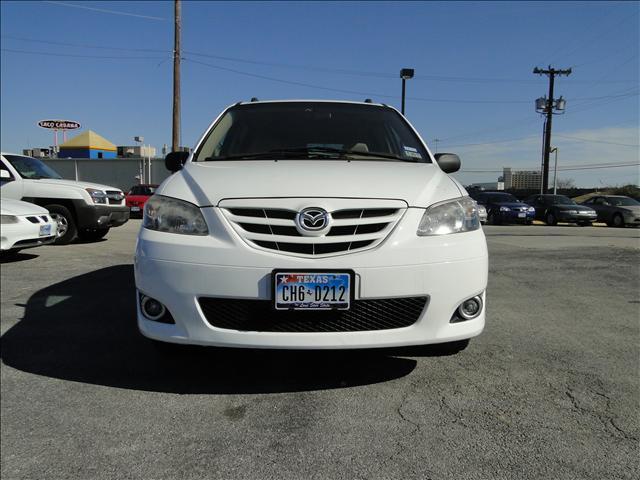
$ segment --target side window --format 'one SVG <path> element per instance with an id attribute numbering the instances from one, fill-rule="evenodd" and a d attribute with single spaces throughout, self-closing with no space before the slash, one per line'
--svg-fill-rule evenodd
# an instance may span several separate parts
<path id="1" fill-rule="evenodd" d="M 598 197 L 594 199 L 593 202 L 596 205 L 605 205 L 604 199 L 602 197 Z"/>

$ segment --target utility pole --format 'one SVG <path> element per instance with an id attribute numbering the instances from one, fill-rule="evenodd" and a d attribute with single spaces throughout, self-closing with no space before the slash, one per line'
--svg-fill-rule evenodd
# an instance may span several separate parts
<path id="1" fill-rule="evenodd" d="M 533 73 L 540 75 L 547 75 L 549 78 L 549 85 L 548 98 L 544 99 L 538 99 L 536 102 L 536 107 L 539 112 L 546 115 L 546 126 L 544 136 L 544 150 L 542 180 L 542 189 L 544 194 L 548 189 L 549 161 L 551 150 L 552 117 L 554 113 L 554 108 L 559 113 L 564 113 L 565 102 L 563 98 L 554 99 L 554 88 L 555 76 L 570 75 L 572 72 L 571 68 L 567 69 L 555 69 L 550 66 L 546 69 L 534 68 Z"/>
<path id="2" fill-rule="evenodd" d="M 174 41 L 173 86 L 173 111 L 172 134 L 172 151 L 178 151 L 180 146 L 180 109 L 181 105 L 180 92 L 180 72 L 181 52 L 180 48 L 181 28 L 181 0 L 174 0 Z"/>

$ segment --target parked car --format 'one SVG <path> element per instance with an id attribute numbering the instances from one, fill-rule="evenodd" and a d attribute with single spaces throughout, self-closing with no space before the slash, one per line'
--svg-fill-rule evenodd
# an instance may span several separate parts
<path id="1" fill-rule="evenodd" d="M 508 193 L 502 192 L 482 192 L 476 193 L 474 197 L 477 202 L 485 207 L 487 211 L 487 223 L 493 225 L 507 223 L 521 223 L 529 225 L 534 221 L 535 209 L 529 205 L 520 201 L 514 196 Z"/>
<path id="2" fill-rule="evenodd" d="M 640 202 L 626 196 L 610 195 L 597 195 L 583 202 L 582 205 L 588 206 L 596 211 L 598 221 L 605 222 L 608 226 L 623 227 L 626 225 L 640 225 Z"/>
<path id="3" fill-rule="evenodd" d="M 488 216 L 487 211 L 484 205 L 476 204 L 476 205 L 478 212 L 479 219 L 481 224 L 486 224 Z"/>
<path id="4" fill-rule="evenodd" d="M 535 209 L 535 218 L 544 221 L 548 225 L 555 225 L 559 222 L 575 223 L 581 226 L 590 226 L 597 218 L 596 211 L 592 208 L 585 206 L 579 205 L 572 199 L 563 195 L 541 194 L 533 195 L 525 199 L 525 203 L 532 205 Z"/>
<path id="5" fill-rule="evenodd" d="M 55 244 L 68 244 L 77 237 L 86 240 L 97 240 L 104 237 L 111 227 L 116 227 L 125 223 L 129 217 L 129 210 L 125 204 L 123 191 L 116 188 L 92 183 L 62 179 L 60 175 L 40 160 L 26 156 L 2 152 L 0 162 L 1 182 L 0 191 L 2 198 L 10 198 L 27 201 L 41 206 L 47 209 L 58 224 Z"/>
<path id="6" fill-rule="evenodd" d="M 143 209 L 146 202 L 154 193 L 158 186 L 155 184 L 141 184 L 132 186 L 128 193 L 126 195 L 125 201 L 130 210 L 130 216 L 142 216 Z"/>
<path id="7" fill-rule="evenodd" d="M 0 201 L 0 220 L 1 224 L 0 249 L 4 255 L 17 252 L 22 249 L 31 248 L 55 242 L 57 230 L 57 224 L 46 209 L 30 203 L 4 198 Z"/>
<path id="8" fill-rule="evenodd" d="M 134 260 L 139 331 L 149 338 L 165 342 L 219 346 L 297 349 L 352 349 L 442 343 L 445 350 L 458 351 L 483 330 L 488 269 L 487 247 L 475 205 L 459 182 L 448 175 L 461 167 L 456 154 L 431 154 L 417 132 L 396 109 L 383 104 L 327 101 L 254 101 L 230 106 L 214 121 L 191 154 L 175 151 L 166 157 L 167 168 L 174 172 L 146 203 Z"/>

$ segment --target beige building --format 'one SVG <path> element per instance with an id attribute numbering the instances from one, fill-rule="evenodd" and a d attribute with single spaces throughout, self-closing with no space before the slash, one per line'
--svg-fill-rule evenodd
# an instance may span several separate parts
<path id="1" fill-rule="evenodd" d="M 512 171 L 512 168 L 504 167 L 503 172 L 504 188 L 508 190 L 510 189 L 535 190 L 540 189 L 541 185 L 542 175 L 540 171 Z"/>

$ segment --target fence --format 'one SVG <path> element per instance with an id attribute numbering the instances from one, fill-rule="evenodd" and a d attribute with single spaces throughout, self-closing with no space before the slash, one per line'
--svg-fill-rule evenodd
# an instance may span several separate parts
<path id="1" fill-rule="evenodd" d="M 148 159 L 136 158 L 118 158 L 114 159 L 42 159 L 42 161 L 61 175 L 65 179 L 86 181 L 120 188 L 126 192 L 135 184 L 144 183 L 160 183 L 172 173 L 166 170 L 163 158 Z"/>

